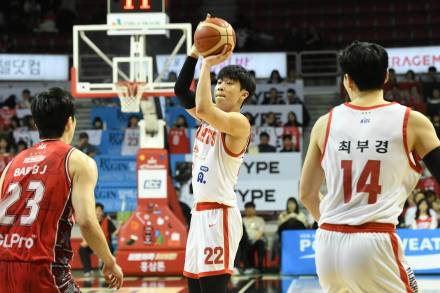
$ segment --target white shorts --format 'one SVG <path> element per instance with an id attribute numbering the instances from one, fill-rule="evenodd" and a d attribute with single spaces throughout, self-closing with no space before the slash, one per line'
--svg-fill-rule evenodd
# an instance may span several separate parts
<path id="1" fill-rule="evenodd" d="M 233 266 L 239 243 L 243 233 L 242 218 L 238 207 L 229 207 L 218 203 L 210 202 L 196 204 L 196 209 L 192 213 L 189 235 L 187 240 L 184 270 L 183 275 L 191 278 L 198 278 L 208 276 L 226 274 L 232 274 Z"/>
<path id="2" fill-rule="evenodd" d="M 412 271 L 405 261 L 400 240 L 392 224 L 368 223 L 358 226 L 322 224 L 316 235 L 316 266 L 320 284 L 324 292 L 335 293 L 359 293 L 363 292 L 378 293 L 387 292 L 398 293 L 417 292 L 417 284 Z"/>

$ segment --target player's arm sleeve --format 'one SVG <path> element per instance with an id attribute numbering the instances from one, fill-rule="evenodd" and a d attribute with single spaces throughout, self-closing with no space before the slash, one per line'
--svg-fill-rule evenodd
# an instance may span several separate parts
<path id="1" fill-rule="evenodd" d="M 423 157 L 423 161 L 428 169 L 439 184 L 440 184 L 440 146 L 432 150 L 426 155 Z"/>
<path id="2" fill-rule="evenodd" d="M 177 80 L 175 84 L 174 90 L 177 97 L 185 108 L 186 109 L 191 109 L 196 106 L 195 101 L 195 92 L 191 91 L 190 88 L 194 75 L 195 69 L 198 59 L 189 56 L 188 55 L 178 76 Z"/>

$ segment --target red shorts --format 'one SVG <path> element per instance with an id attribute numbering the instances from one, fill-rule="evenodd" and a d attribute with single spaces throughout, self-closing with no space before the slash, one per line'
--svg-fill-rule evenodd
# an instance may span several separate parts
<path id="1" fill-rule="evenodd" d="M 16 262 L 0 261 L 0 289 L 0 293 L 19 293 L 23 292 L 30 293 L 39 293 L 43 292 L 47 293 L 72 292 L 72 293 L 81 292 L 78 286 L 73 280 L 69 269 L 62 269 L 54 268 L 51 272 L 51 264 L 46 262 Z"/>

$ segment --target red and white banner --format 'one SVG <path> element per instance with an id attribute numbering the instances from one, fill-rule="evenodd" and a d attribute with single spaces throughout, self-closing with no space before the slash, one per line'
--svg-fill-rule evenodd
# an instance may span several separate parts
<path id="1" fill-rule="evenodd" d="M 412 70 L 416 73 L 426 73 L 430 66 L 440 67 L 440 46 L 433 46 L 431 47 L 419 47 L 397 48 L 390 48 L 386 49 L 388 53 L 389 57 L 389 68 L 395 69 L 396 73 L 399 74 L 405 73 L 409 70 Z"/>

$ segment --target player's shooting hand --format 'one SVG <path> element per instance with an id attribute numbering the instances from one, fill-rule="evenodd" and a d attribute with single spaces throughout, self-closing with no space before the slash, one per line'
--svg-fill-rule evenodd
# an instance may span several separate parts
<path id="1" fill-rule="evenodd" d="M 123 274 L 122 270 L 116 262 L 115 262 L 113 266 L 108 266 L 104 264 L 102 271 L 103 274 L 106 281 L 109 286 L 109 288 L 113 288 L 120 289 L 123 283 Z"/>
<path id="2" fill-rule="evenodd" d="M 205 65 L 210 66 L 216 65 L 221 63 L 228 59 L 232 54 L 232 52 L 231 47 L 226 45 L 220 54 L 204 57 L 203 62 Z"/>
<path id="3" fill-rule="evenodd" d="M 198 58 L 200 54 L 196 48 L 194 44 L 193 44 L 191 48 L 191 50 L 189 56 L 194 57 L 192 58 L 198 59 Z"/>

